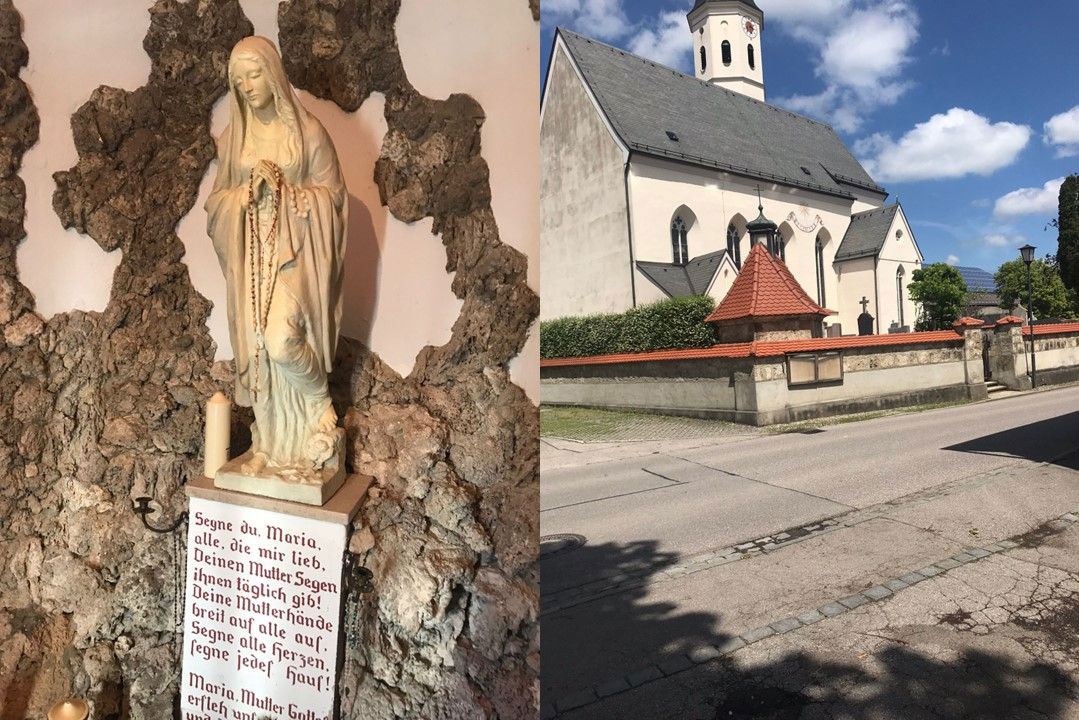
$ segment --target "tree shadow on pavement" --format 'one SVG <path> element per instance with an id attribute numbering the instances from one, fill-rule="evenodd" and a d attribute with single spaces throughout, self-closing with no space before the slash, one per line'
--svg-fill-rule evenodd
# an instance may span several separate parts
<path id="1" fill-rule="evenodd" d="M 943 449 L 959 452 L 1022 458 L 1037 462 L 1052 462 L 1077 469 L 1076 464 L 1079 458 L 1079 411 L 1036 422 L 949 446 Z M 1071 448 L 1077 451 L 1060 458 L 1061 447 Z"/>
<path id="2" fill-rule="evenodd" d="M 1022 667 L 1002 656 L 978 651 L 964 651 L 955 662 L 946 662 L 927 656 L 910 647 L 890 643 L 872 656 L 876 667 L 872 672 L 850 664 L 824 662 L 805 653 L 791 654 L 774 663 L 749 669 L 735 669 L 736 659 L 729 659 L 716 666 L 715 720 L 794 720 L 852 718 L 924 719 L 1018 720 L 1027 718 L 1044 720 L 1068 718 L 1068 697 L 1075 694 L 1074 680 L 1059 668 L 1038 661 Z"/>
<path id="3" fill-rule="evenodd" d="M 570 720 L 786 720 L 883 718 L 905 720 L 966 718 L 1012 720 L 1031 718 L 1054 720 L 1067 718 L 1077 694 L 1075 679 L 1058 667 L 1039 661 L 1022 661 L 970 648 L 976 637 L 956 638 L 957 652 L 940 652 L 940 645 L 928 640 L 924 645 L 948 660 L 936 658 L 901 639 L 884 641 L 871 655 L 855 655 L 851 647 L 826 647 L 763 660 L 752 648 L 697 664 L 690 661 L 706 646 L 721 647 L 746 628 L 722 627 L 722 607 L 680 611 L 681 602 L 657 601 L 642 583 L 604 592 L 605 582 L 574 598 L 568 589 L 541 600 L 543 705 L 559 707 L 558 717 Z M 621 544 L 585 545 L 565 552 L 592 554 L 588 564 L 636 574 L 640 581 L 677 583 L 679 554 L 661 551 L 656 540 Z M 758 647 L 784 642 L 785 638 L 767 638 Z M 841 616 L 821 623 L 844 622 Z"/>
<path id="4" fill-rule="evenodd" d="M 623 544 L 609 543 L 582 546 L 564 552 L 574 554 L 582 566 L 606 568 L 605 578 L 584 578 L 579 590 L 586 594 L 578 604 L 571 597 L 576 590 L 567 588 L 541 597 L 542 654 L 543 664 L 541 676 L 544 696 L 553 700 L 618 676 L 639 670 L 650 664 L 679 657 L 694 647 L 718 642 L 723 636 L 718 630 L 719 615 L 711 612 L 679 612 L 677 605 L 667 602 L 650 601 L 645 583 L 671 580 L 663 572 L 672 569 L 681 559 L 677 553 L 660 551 L 658 541 L 642 541 Z M 544 555 L 541 544 L 541 573 L 547 573 L 558 558 L 553 553 Z M 619 582 L 628 583 L 619 589 L 611 587 Z M 564 608 L 551 611 L 556 604 Z M 541 589 L 545 587 L 541 574 Z"/>

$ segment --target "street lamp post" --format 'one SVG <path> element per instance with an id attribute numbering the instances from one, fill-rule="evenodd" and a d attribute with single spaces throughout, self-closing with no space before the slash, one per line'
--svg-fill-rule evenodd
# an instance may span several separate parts
<path id="1" fill-rule="evenodd" d="M 1035 247 L 1028 244 L 1020 248 L 1022 260 L 1027 267 L 1028 293 L 1027 317 L 1031 335 L 1031 361 L 1030 365 L 1032 388 L 1037 388 L 1036 369 L 1036 356 L 1035 347 L 1036 341 L 1033 311 L 1032 312 L 1033 298 L 1032 269 L 1032 263 L 1034 259 Z"/>

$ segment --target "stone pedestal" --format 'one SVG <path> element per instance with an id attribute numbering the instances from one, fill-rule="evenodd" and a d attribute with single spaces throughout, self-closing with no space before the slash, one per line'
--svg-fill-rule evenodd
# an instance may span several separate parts
<path id="1" fill-rule="evenodd" d="M 352 474 L 323 508 L 221 489 L 204 477 L 187 486 L 190 501 L 181 694 L 181 707 L 184 720 L 219 720 L 225 718 L 331 720 L 333 713 L 339 657 L 344 557 L 348 526 L 358 511 L 372 479 Z"/>
<path id="2" fill-rule="evenodd" d="M 300 473 L 268 468 L 257 472 L 247 472 L 243 467 L 253 459 L 253 453 L 249 451 L 226 463 L 218 470 L 213 484 L 218 488 L 322 507 L 345 482 L 345 430 L 339 427 L 336 431 L 334 452 L 321 471 L 312 477 Z"/>

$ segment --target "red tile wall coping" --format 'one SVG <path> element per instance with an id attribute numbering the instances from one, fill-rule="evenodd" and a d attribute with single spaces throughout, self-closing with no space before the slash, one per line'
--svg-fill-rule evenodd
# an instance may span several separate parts
<path id="1" fill-rule="evenodd" d="M 1061 323 L 1049 325 L 1035 325 L 1036 335 L 1040 336 L 1045 335 L 1075 333 L 1079 333 L 1079 322 L 1072 322 L 1068 323 Z M 1031 335 L 1031 327 L 1028 326 L 1023 328 L 1023 334 L 1027 336 Z"/>
<path id="2" fill-rule="evenodd" d="M 953 330 L 927 332 L 812 339 L 723 344 L 707 348 L 684 349 L 572 358 L 541 359 L 541 368 L 574 366 L 720 358 L 735 359 L 778 357 L 791 353 L 913 345 L 963 342 L 963 337 Z"/>

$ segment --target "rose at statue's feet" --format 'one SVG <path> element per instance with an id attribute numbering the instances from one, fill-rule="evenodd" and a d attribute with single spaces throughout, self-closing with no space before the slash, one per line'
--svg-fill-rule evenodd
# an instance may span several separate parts
<path id="1" fill-rule="evenodd" d="M 252 475 L 258 474 L 267 466 L 268 458 L 263 452 L 256 452 L 251 459 L 242 465 L 242 470 L 245 474 Z"/>
<path id="2" fill-rule="evenodd" d="M 337 426 L 337 416 L 332 404 L 328 404 L 318 422 L 318 428 L 321 433 L 333 433 Z"/>

